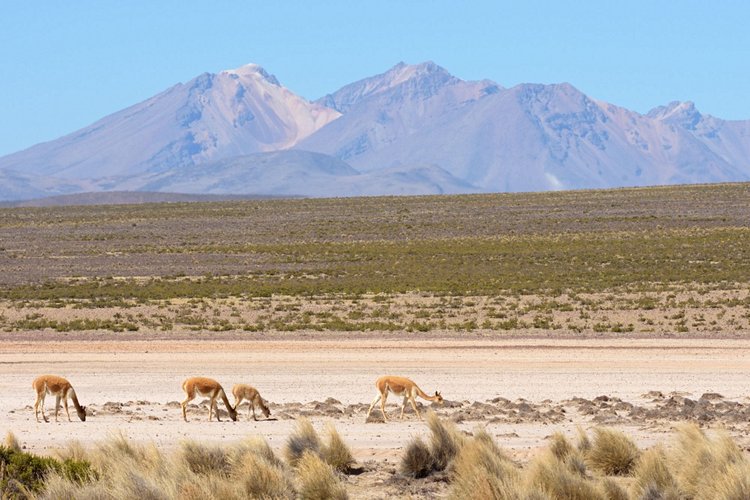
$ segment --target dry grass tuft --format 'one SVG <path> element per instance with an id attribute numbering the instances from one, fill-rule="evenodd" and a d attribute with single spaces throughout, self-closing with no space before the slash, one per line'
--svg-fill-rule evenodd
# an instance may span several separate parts
<path id="1" fill-rule="evenodd" d="M 87 451 L 80 441 L 76 440 L 72 440 L 67 442 L 64 446 L 54 450 L 54 455 L 61 460 L 66 460 L 89 461 L 89 455 Z"/>
<path id="2" fill-rule="evenodd" d="M 721 488 L 728 492 L 746 490 L 749 480 L 746 474 L 750 466 L 741 449 L 723 433 L 711 440 L 696 424 L 686 424 L 678 429 L 677 445 L 667 460 L 682 494 L 692 498 L 702 498 L 710 492 L 714 492 Z M 749 496 L 728 496 L 723 498 L 749 498 Z M 714 493 L 709 496 L 719 497 Z"/>
<path id="3" fill-rule="evenodd" d="M 230 451 L 229 458 L 233 467 L 241 467 L 244 460 L 252 456 L 260 457 L 270 464 L 276 467 L 283 468 L 284 464 L 282 460 L 278 458 L 271 447 L 266 440 L 260 437 L 254 436 L 246 439 L 237 445 Z"/>
<path id="4" fill-rule="evenodd" d="M 620 431 L 606 428 L 596 428 L 594 441 L 590 449 L 585 455 L 586 461 L 591 468 L 605 475 L 626 475 L 630 473 L 636 462 L 641 452 L 632 440 Z"/>
<path id="5" fill-rule="evenodd" d="M 99 481 L 95 481 L 83 484 L 72 481 L 57 473 L 49 473 L 45 479 L 45 487 L 43 492 L 37 497 L 41 500 L 56 500 L 65 499 L 88 500 L 99 500 L 113 497 L 108 493 L 105 482 Z"/>
<path id="6" fill-rule="evenodd" d="M 321 458 L 328 464 L 338 471 L 345 473 L 349 471 L 355 462 L 352 453 L 332 424 L 328 424 L 327 429 L 328 439 L 322 448 L 321 453 Z"/>
<path id="7" fill-rule="evenodd" d="M 679 494 L 675 480 L 668 466 L 666 453 L 662 447 L 656 447 L 644 452 L 639 458 L 633 471 L 633 475 L 635 480 L 631 488 L 632 495 L 636 498 L 655 498 L 655 494 L 658 498 L 671 499 L 675 499 L 679 498 Z"/>
<path id="8" fill-rule="evenodd" d="M 560 467 L 564 467 L 567 471 L 582 478 L 588 478 L 588 473 L 584 457 L 581 451 L 572 445 L 568 439 L 561 432 L 555 432 L 550 439 L 550 443 L 548 450 L 552 457 L 558 461 Z"/>
<path id="9" fill-rule="evenodd" d="M 577 429 L 577 439 L 576 448 L 580 451 L 585 455 L 591 449 L 592 445 L 590 438 L 586 432 L 582 427 L 578 426 Z"/>
<path id="10" fill-rule="evenodd" d="M 98 477 L 86 483 L 77 483 L 58 476 L 51 477 L 46 489 L 45 498 L 97 498 L 198 499 L 295 498 L 296 494 L 293 482 L 284 465 L 276 456 L 265 441 L 257 438 L 248 440 L 225 450 L 215 446 L 208 446 L 193 442 L 184 442 L 179 450 L 171 457 L 166 457 L 153 447 L 145 447 L 131 444 L 121 435 L 108 440 L 88 455 L 94 457 L 100 472 Z M 80 454 L 79 444 L 58 452 L 63 455 Z"/>
<path id="11" fill-rule="evenodd" d="M 574 452 L 575 448 L 561 432 L 555 432 L 550 439 L 550 443 L 549 448 L 552 453 L 560 460 L 564 460 L 567 456 Z"/>
<path id="12" fill-rule="evenodd" d="M 574 500 L 595 500 L 599 499 L 606 500 L 606 498 L 594 482 L 582 476 L 568 465 L 565 460 L 561 461 L 551 450 L 546 450 L 532 462 L 526 475 L 526 486 L 529 491 L 540 491 L 546 493 L 550 498 Z"/>
<path id="13" fill-rule="evenodd" d="M 7 431 L 5 438 L 5 447 L 11 450 L 16 451 L 21 451 L 21 447 L 15 435 L 11 431 Z"/>
<path id="14" fill-rule="evenodd" d="M 177 497 L 180 487 L 192 474 L 184 461 L 167 459 L 153 444 L 146 446 L 131 442 L 122 434 L 118 434 L 98 445 L 89 455 L 91 462 L 100 474 L 101 480 L 111 498 L 133 498 L 156 499 Z"/>
<path id="15" fill-rule="evenodd" d="M 429 412 L 427 416 L 427 423 L 431 431 L 430 442 L 430 452 L 435 470 L 444 470 L 456 456 L 461 448 L 465 443 L 466 439 L 452 422 L 447 421 L 443 421 L 433 412 Z"/>
<path id="16" fill-rule="evenodd" d="M 452 422 L 442 422 L 434 412 L 430 412 L 427 417 L 428 426 L 431 430 L 429 446 L 420 438 L 416 438 L 411 441 L 404 452 L 400 467 L 402 474 L 416 478 L 424 477 L 435 471 L 446 469 L 467 441 Z"/>
<path id="17" fill-rule="evenodd" d="M 697 490 L 696 498 L 709 498 L 712 494 L 714 498 L 737 500 L 750 498 L 750 465 L 746 459 L 741 462 L 736 462 L 727 465 L 725 469 L 719 472 L 710 481 L 702 482 Z"/>
<path id="18" fill-rule="evenodd" d="M 425 477 L 431 473 L 434 469 L 433 459 L 428 446 L 421 438 L 413 438 L 407 446 L 403 454 L 400 464 L 400 470 L 402 474 L 415 478 L 420 478 Z"/>
<path id="19" fill-rule="evenodd" d="M 342 499 L 347 499 L 348 495 L 344 486 L 337 478 L 332 467 L 327 464 L 317 455 L 311 451 L 307 449 L 297 461 L 296 470 L 297 470 L 298 492 L 300 497 L 309 500 Z"/>
<path id="20" fill-rule="evenodd" d="M 181 444 L 180 452 L 180 456 L 190 470 L 196 474 L 208 474 L 215 473 L 227 475 L 230 469 L 231 463 L 228 453 L 221 447 L 217 445 L 207 445 L 193 441 L 186 441 Z"/>
<path id="21" fill-rule="evenodd" d="M 261 455 L 250 454 L 245 456 L 243 462 L 234 468 L 232 477 L 242 490 L 245 497 L 254 498 L 294 499 L 296 495 L 293 483 L 282 463 L 270 461 Z"/>
<path id="22" fill-rule="evenodd" d="M 563 461 L 563 465 L 572 473 L 584 478 L 588 478 L 588 472 L 585 461 L 584 457 L 578 452 L 576 453 L 572 453 L 566 457 Z"/>
<path id="23" fill-rule="evenodd" d="M 611 478 L 604 478 L 600 480 L 598 488 L 604 498 L 608 500 L 630 500 L 627 491 Z"/>
<path id="24" fill-rule="evenodd" d="M 148 446 L 143 445 L 130 441 L 123 433 L 117 433 L 97 445 L 96 447 L 88 456 L 92 463 L 97 469 L 106 471 L 107 469 L 120 464 L 132 462 L 142 467 L 161 462 L 164 458 L 154 445 Z"/>
<path id="25" fill-rule="evenodd" d="M 225 476 L 214 473 L 207 473 L 209 474 L 193 475 L 180 485 L 179 496 L 177 497 L 181 500 L 241 500 L 247 497 L 245 496 L 235 481 L 228 480 Z"/>
<path id="26" fill-rule="evenodd" d="M 521 476 L 519 470 L 485 431 L 479 431 L 459 451 L 453 463 L 453 476 L 449 498 L 455 499 L 518 498 L 518 493 L 521 489 Z"/>
<path id="27" fill-rule="evenodd" d="M 320 440 L 317 433 L 308 419 L 300 417 L 297 421 L 296 426 L 293 432 L 289 437 L 284 451 L 286 460 L 290 465 L 295 466 L 307 450 L 320 456 L 321 446 Z"/>

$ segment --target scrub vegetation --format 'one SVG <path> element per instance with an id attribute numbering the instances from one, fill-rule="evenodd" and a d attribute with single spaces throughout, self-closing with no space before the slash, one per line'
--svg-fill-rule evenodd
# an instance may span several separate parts
<path id="1" fill-rule="evenodd" d="M 582 430 L 576 445 L 558 431 L 550 437 L 548 446 L 523 462 L 517 461 L 482 427 L 468 434 L 430 414 L 426 439 L 418 435 L 403 452 L 398 472 L 386 463 L 368 462 L 350 470 L 354 462 L 346 458 L 346 468 L 328 461 L 326 448 L 334 446 L 350 457 L 349 450 L 332 427 L 328 434 L 337 438 L 324 445 L 308 421 L 301 420 L 287 443 L 286 459 L 281 459 L 263 438 L 251 437 L 239 443 L 217 445 L 185 440 L 175 452 L 164 453 L 152 445 L 134 442 L 119 434 L 88 449 L 73 441 L 56 452 L 56 457 L 39 457 L 14 447 L 12 434 L 0 448 L 0 492 L 4 498 L 290 498 L 347 498 L 358 495 L 436 496 L 466 499 L 508 498 L 575 499 L 712 498 L 748 498 L 750 494 L 750 461 L 742 449 L 725 434 L 701 430 L 694 423 L 679 426 L 667 447 L 660 443 L 642 451 L 623 432 L 596 426 L 591 435 Z"/>
<path id="2" fill-rule="evenodd" d="M 750 183 L 550 193 L 449 196 L 272 200 L 138 205 L 0 209 L 0 323 L 3 330 L 103 331 L 412 331 L 556 331 L 564 333 L 690 333 L 750 330 Z"/>

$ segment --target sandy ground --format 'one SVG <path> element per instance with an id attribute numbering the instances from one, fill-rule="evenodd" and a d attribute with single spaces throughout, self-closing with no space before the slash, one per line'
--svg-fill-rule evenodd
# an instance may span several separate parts
<path id="1" fill-rule="evenodd" d="M 261 435 L 280 450 L 299 415 L 307 415 L 320 431 L 331 421 L 361 461 L 397 462 L 401 450 L 413 436 L 427 436 L 428 430 L 408 408 L 406 420 L 381 423 L 379 413 L 366 424 L 366 411 L 375 394 L 374 381 L 380 374 L 400 374 L 413 378 L 428 394 L 440 389 L 447 404 L 435 410 L 467 431 L 484 424 L 500 443 L 524 461 L 557 429 L 574 438 L 576 426 L 617 425 L 634 437 L 642 447 L 666 440 L 676 420 L 697 419 L 708 427 L 726 427 L 746 448 L 749 444 L 747 374 L 750 370 L 750 340 L 669 339 L 493 340 L 427 340 L 323 339 L 308 340 L 232 341 L 17 341 L 6 339 L 0 344 L 0 402 L 5 416 L 0 431 L 12 431 L 27 450 L 45 453 L 73 438 L 89 445 L 119 431 L 136 440 L 151 441 L 168 450 L 188 438 L 219 442 L 237 441 L 249 435 Z M 196 374 L 217 378 L 229 392 L 234 383 L 252 383 L 271 404 L 272 420 L 249 421 L 246 407 L 242 406 L 239 421 L 206 422 L 206 406 L 199 403 L 190 409 L 188 422 L 183 422 L 178 402 L 182 400 L 181 381 Z M 92 415 L 83 424 L 72 411 L 72 424 L 62 414 L 59 423 L 38 423 L 34 420 L 32 379 L 43 372 L 67 376 Z M 697 401 L 713 412 L 704 414 L 685 412 Z M 390 416 L 397 416 L 394 398 L 389 401 Z M 55 400 L 48 398 L 47 405 L 49 415 Z"/>

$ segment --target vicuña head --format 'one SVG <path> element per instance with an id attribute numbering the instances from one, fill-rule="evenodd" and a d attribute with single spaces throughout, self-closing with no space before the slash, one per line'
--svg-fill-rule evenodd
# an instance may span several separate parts
<path id="1" fill-rule="evenodd" d="M 56 400 L 55 405 L 55 420 L 57 423 L 60 403 L 61 399 L 69 421 L 71 420 L 68 408 L 68 399 L 71 399 L 75 407 L 78 416 L 81 421 L 86 421 L 86 407 L 80 405 L 75 392 L 69 381 L 62 377 L 51 375 L 41 375 L 32 381 L 32 387 L 36 393 L 36 401 L 34 407 L 36 420 L 39 422 L 39 409 L 45 422 L 49 422 L 44 412 L 44 402 L 47 394 L 55 396 Z"/>
<path id="2" fill-rule="evenodd" d="M 382 414 L 385 421 L 387 421 L 385 406 L 386 400 L 389 392 L 397 396 L 403 397 L 403 402 L 401 410 L 401 419 L 403 419 L 404 411 L 407 401 L 410 402 L 415 412 L 420 420 L 422 419 L 416 404 L 415 398 L 418 396 L 425 400 L 440 404 L 444 401 L 442 395 L 436 391 L 434 397 L 425 393 L 411 380 L 405 377 L 391 376 L 383 376 L 378 379 L 375 384 L 378 391 L 378 394 L 370 406 L 366 418 L 369 418 L 371 412 L 374 406 L 380 401 Z"/>
<path id="3" fill-rule="evenodd" d="M 271 412 L 266 403 L 255 388 L 246 384 L 237 384 L 233 386 L 232 392 L 235 398 L 235 411 L 237 411 L 242 401 L 246 399 L 249 403 L 248 416 L 250 416 L 250 412 L 252 409 L 252 416 L 254 420 L 257 420 L 255 409 L 255 405 L 258 405 L 266 418 L 270 416 Z"/>
<path id="4" fill-rule="evenodd" d="M 221 385 L 215 380 L 204 377 L 193 377 L 185 380 L 181 386 L 186 395 L 186 399 L 181 403 L 183 416 L 184 419 L 187 423 L 186 410 L 187 404 L 197 396 L 206 397 L 210 399 L 208 418 L 209 422 L 215 409 L 215 413 L 217 421 L 221 421 L 216 406 L 216 399 L 221 398 L 227 409 L 229 416 L 233 421 L 237 421 L 237 414 L 234 408 L 230 404 L 228 399 Z"/>

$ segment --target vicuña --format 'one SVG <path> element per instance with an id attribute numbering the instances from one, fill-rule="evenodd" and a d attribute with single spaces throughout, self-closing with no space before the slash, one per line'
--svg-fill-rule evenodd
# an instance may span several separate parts
<path id="1" fill-rule="evenodd" d="M 252 409 L 252 419 L 257 421 L 255 410 L 255 405 L 259 406 L 265 417 L 268 418 L 271 413 L 265 402 L 256 389 L 250 385 L 244 384 L 237 384 L 233 386 L 232 392 L 235 398 L 235 410 L 236 412 L 244 399 L 249 401 L 248 417 Z"/>
<path id="2" fill-rule="evenodd" d="M 376 384 L 378 394 L 370 406 L 366 418 L 369 418 L 371 412 L 374 406 L 379 400 L 384 420 L 387 421 L 385 409 L 385 405 L 388 394 L 390 392 L 397 396 L 403 396 L 403 402 L 401 412 L 401 419 L 403 419 L 405 407 L 408 401 L 410 402 L 420 420 L 422 419 L 416 404 L 415 398 L 418 396 L 428 401 L 442 403 L 443 399 L 440 393 L 436 391 L 434 396 L 430 396 L 422 391 L 413 381 L 405 377 L 391 376 L 384 376 L 377 379 Z"/>
<path id="3" fill-rule="evenodd" d="M 68 399 L 70 398 L 75 406 L 78 417 L 82 421 L 86 421 L 86 407 L 79 404 L 75 391 L 69 381 L 62 377 L 53 375 L 41 375 L 32 381 L 32 386 L 37 395 L 34 407 L 36 419 L 39 423 L 39 408 L 45 422 L 49 422 L 44 412 L 44 402 L 47 394 L 55 396 L 56 400 L 55 405 L 55 421 L 58 422 L 58 415 L 61 398 L 69 421 L 71 421 L 68 406 Z"/>
<path id="4" fill-rule="evenodd" d="M 193 377 L 185 380 L 181 386 L 186 395 L 185 400 L 181 403 L 183 416 L 184 420 L 187 422 L 186 410 L 187 404 L 198 396 L 206 397 L 210 399 L 208 418 L 211 422 L 212 413 L 215 413 L 217 421 L 221 421 L 216 404 L 216 399 L 220 397 L 226 406 L 229 416 L 233 421 L 237 421 L 237 414 L 234 408 L 230 404 L 223 388 L 216 380 L 204 377 Z"/>

